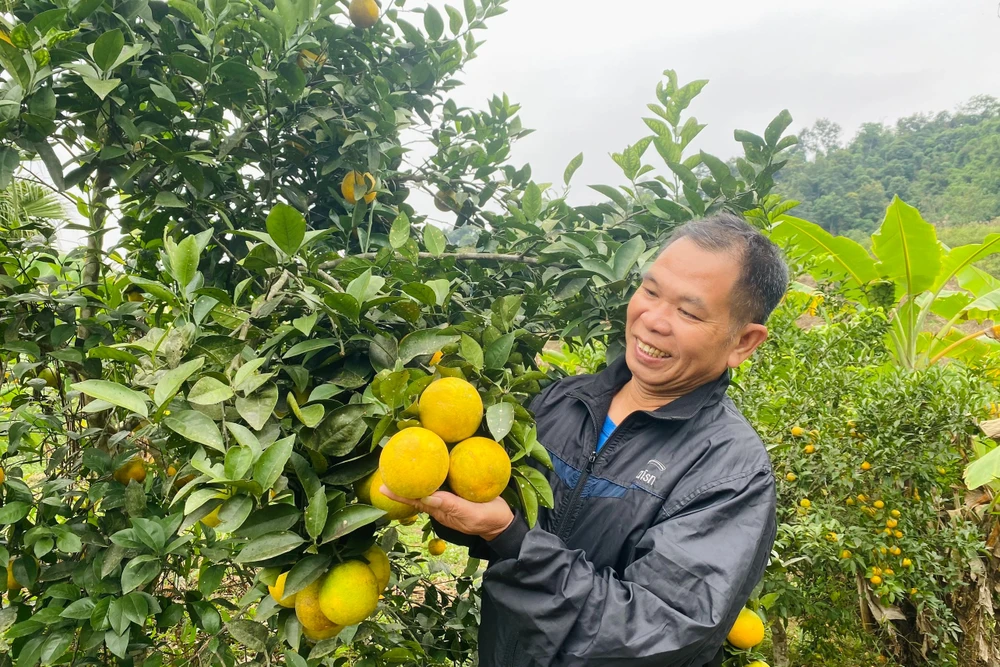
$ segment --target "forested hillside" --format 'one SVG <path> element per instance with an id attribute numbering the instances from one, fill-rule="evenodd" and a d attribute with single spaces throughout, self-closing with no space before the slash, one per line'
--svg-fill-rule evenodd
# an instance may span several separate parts
<path id="1" fill-rule="evenodd" d="M 1000 217 L 1000 99 L 984 95 L 975 97 L 954 112 L 918 114 L 903 118 L 891 126 L 866 122 L 852 139 L 846 140 L 839 125 L 823 119 L 799 133 L 801 142 L 788 164 L 778 175 L 778 188 L 784 195 L 802 202 L 795 214 L 821 225 L 829 231 L 863 240 L 878 226 L 894 194 L 920 209 L 926 219 L 941 227 L 966 223 L 987 222 Z"/>

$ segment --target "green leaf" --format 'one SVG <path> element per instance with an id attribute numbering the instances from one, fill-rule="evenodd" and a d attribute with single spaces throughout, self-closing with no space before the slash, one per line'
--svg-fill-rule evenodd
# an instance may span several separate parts
<path id="1" fill-rule="evenodd" d="M 265 491 L 270 490 L 282 473 L 291 454 L 295 438 L 294 434 L 277 441 L 267 448 L 260 457 L 254 467 L 253 478 L 261 487 Z"/>
<path id="2" fill-rule="evenodd" d="M 96 604 L 92 598 L 88 597 L 74 601 L 59 613 L 61 617 L 76 620 L 86 620 L 90 618 Z"/>
<path id="3" fill-rule="evenodd" d="M 267 422 L 278 402 L 278 390 L 275 384 L 268 384 L 262 389 L 247 397 L 237 396 L 235 403 L 238 414 L 255 430 L 260 431 Z"/>
<path id="4" fill-rule="evenodd" d="M 579 260 L 580 267 L 590 272 L 598 275 L 604 278 L 609 282 L 616 282 L 618 279 L 613 269 L 605 262 L 601 260 L 592 258 L 586 258 Z"/>
<path id="5" fill-rule="evenodd" d="M 464 4 L 465 12 L 467 20 L 471 23 L 475 19 L 477 11 L 477 7 L 474 0 L 464 0 Z"/>
<path id="6" fill-rule="evenodd" d="M 297 561 L 287 575 L 283 592 L 286 597 L 296 594 L 325 574 L 329 570 L 332 560 L 332 556 L 320 554 L 313 554 L 304 557 Z"/>
<path id="7" fill-rule="evenodd" d="M 9 72 L 17 83 L 24 90 L 29 90 L 32 76 L 29 68 L 25 59 L 24 53 L 5 40 L 0 40 L 0 65 L 2 65 L 3 69 Z"/>
<path id="8" fill-rule="evenodd" d="M 252 563 L 270 559 L 288 552 L 303 544 L 305 540 L 297 534 L 289 531 L 283 531 L 264 535 L 249 542 L 235 558 L 234 563 Z"/>
<path id="9" fill-rule="evenodd" d="M 486 411 L 486 419 L 489 430 L 495 441 L 501 441 L 511 430 L 514 420 L 514 406 L 506 402 L 502 402 L 490 406 Z"/>
<path id="10" fill-rule="evenodd" d="M 126 628 L 123 633 L 118 633 L 110 629 L 105 632 L 104 641 L 109 650 L 115 655 L 123 660 L 126 658 L 128 645 L 129 641 L 130 629 Z"/>
<path id="11" fill-rule="evenodd" d="M 230 447 L 226 453 L 224 465 L 224 473 L 227 479 L 232 480 L 240 480 L 250 468 L 253 462 L 254 455 L 252 449 L 239 445 L 234 447 Z"/>
<path id="12" fill-rule="evenodd" d="M 590 188 L 595 190 L 611 199 L 614 202 L 623 210 L 629 210 L 629 205 L 628 201 L 625 197 L 618 189 L 605 185 L 591 185 Z"/>
<path id="13" fill-rule="evenodd" d="M 325 486 L 320 485 L 312 495 L 305 512 L 305 523 L 307 532 L 312 539 L 317 539 L 322 533 L 326 523 L 328 515 L 328 510 Z"/>
<path id="14" fill-rule="evenodd" d="M 772 240 L 784 246 L 791 246 L 788 250 L 790 257 L 797 259 L 814 259 L 814 275 L 826 275 L 835 280 L 841 281 L 843 288 L 859 288 L 879 277 L 875 267 L 875 263 L 863 246 L 846 237 L 834 237 L 821 227 L 810 222 L 789 216 L 782 216 L 772 228 L 770 235 Z"/>
<path id="15" fill-rule="evenodd" d="M 17 150 L 13 148 L 5 148 L 0 151 L 0 190 L 6 190 L 10 185 L 20 162 L 19 154 Z"/>
<path id="16" fill-rule="evenodd" d="M 897 195 L 889 206 L 883 223 L 872 237 L 873 251 L 879 261 L 876 267 L 882 277 L 892 280 L 905 286 L 907 295 L 914 296 L 932 287 L 940 270 L 943 250 L 937 239 L 935 226 L 923 220 L 918 210 L 906 204 Z"/>
<path id="17" fill-rule="evenodd" d="M 294 255 L 301 245 L 305 235 L 306 225 L 303 215 L 296 209 L 286 204 L 279 203 L 272 208 L 266 219 L 266 226 L 267 232 L 276 244 L 288 255 Z"/>
<path id="18" fill-rule="evenodd" d="M 1000 478 L 1000 447 L 996 447 L 968 465 L 964 472 L 965 483 L 969 489 L 975 489 L 990 483 L 999 478 Z"/>
<path id="19" fill-rule="evenodd" d="M 367 426 L 362 418 L 366 413 L 366 408 L 361 405 L 353 404 L 341 407 L 331 412 L 306 439 L 306 443 L 310 448 L 330 456 L 344 456 L 350 453 L 357 445 L 367 430 Z"/>
<path id="20" fill-rule="evenodd" d="M 521 501 L 525 519 L 529 527 L 533 527 L 537 519 L 538 507 L 538 498 L 533 486 L 526 480 L 523 477 L 515 476 L 517 490 Z"/>
<path id="21" fill-rule="evenodd" d="M 788 110 L 784 109 L 775 117 L 765 130 L 764 138 L 768 146 L 776 146 L 781 136 L 792 122 L 792 117 Z"/>
<path id="22" fill-rule="evenodd" d="M 508 333 L 501 336 L 488 345 L 485 351 L 485 366 L 489 369 L 498 369 L 503 368 L 509 357 L 515 338 L 514 333 Z"/>
<path id="23" fill-rule="evenodd" d="M 613 272 L 618 280 L 625 280 L 634 266 L 636 262 L 646 249 L 645 244 L 641 236 L 635 236 L 620 246 L 615 252 L 613 260 Z"/>
<path id="24" fill-rule="evenodd" d="M 375 521 L 384 515 L 384 511 L 371 506 L 360 504 L 352 504 L 339 509 L 330 516 L 324 529 L 322 536 L 323 543 L 340 538 L 361 527 Z"/>
<path id="25" fill-rule="evenodd" d="M 145 395 L 113 382 L 102 380 L 86 380 L 71 385 L 71 388 L 94 398 L 106 401 L 116 406 L 124 408 L 148 419 L 148 414 Z"/>
<path id="26" fill-rule="evenodd" d="M 27 503 L 19 501 L 7 502 L 0 508 L 0 525 L 5 525 L 15 523 L 19 521 L 28 515 L 31 506 Z"/>
<path id="27" fill-rule="evenodd" d="M 166 372 L 159 380 L 154 390 L 153 397 L 154 403 L 158 406 L 165 405 L 179 390 L 185 381 L 195 372 L 203 366 L 205 357 L 198 357 Z"/>
<path id="28" fill-rule="evenodd" d="M 222 435 L 217 424 L 209 416 L 194 410 L 181 410 L 164 418 L 162 423 L 172 431 L 193 442 L 199 443 L 221 452 L 225 452 L 225 446 Z"/>
<path id="29" fill-rule="evenodd" d="M 399 249 L 409 240 L 410 230 L 410 220 L 404 212 L 400 212 L 393 222 L 390 230 L 389 237 L 390 244 L 393 249 Z"/>
<path id="30" fill-rule="evenodd" d="M 121 83 L 121 78 L 112 78 L 105 80 L 95 78 L 88 76 L 80 76 L 85 84 L 97 95 L 100 100 L 104 100 L 111 93 L 118 88 Z"/>
<path id="31" fill-rule="evenodd" d="M 228 622 L 226 625 L 230 635 L 238 642 L 253 651 L 265 651 L 267 639 L 270 634 L 266 626 L 259 622 L 245 619 L 239 619 Z"/>
<path id="32" fill-rule="evenodd" d="M 542 195 L 541 190 L 534 182 L 530 182 L 525 190 L 521 203 L 523 213 L 529 222 L 537 220 L 542 210 Z"/>
<path id="33" fill-rule="evenodd" d="M 432 255 L 439 256 L 446 250 L 447 244 L 447 240 L 444 234 L 439 228 L 428 222 L 423 226 L 423 239 L 425 247 Z"/>
<path id="34" fill-rule="evenodd" d="M 398 357 L 399 361 L 405 365 L 418 356 L 433 354 L 444 346 L 458 341 L 460 336 L 452 334 L 443 334 L 437 329 L 426 329 L 408 334 L 399 342 Z"/>
<path id="35" fill-rule="evenodd" d="M 358 303 L 363 305 L 366 302 L 376 297 L 385 283 L 385 279 L 380 276 L 373 276 L 370 268 L 349 283 L 346 292 L 355 298 Z"/>
<path id="36" fill-rule="evenodd" d="M 300 407 L 295 399 L 293 394 L 290 393 L 287 398 L 288 405 L 297 419 L 309 428 L 314 428 L 323 418 L 325 414 L 325 407 L 321 404 L 316 404 L 305 407 Z"/>
<path id="37" fill-rule="evenodd" d="M 268 533 L 287 530 L 299 522 L 302 513 L 294 505 L 286 504 L 272 504 L 254 513 L 254 521 L 248 524 L 243 525 L 234 531 L 234 536 L 246 539 L 254 539 Z"/>
<path id="38" fill-rule="evenodd" d="M 554 500 L 553 493 L 545 476 L 537 470 L 528 466 L 518 466 L 516 470 L 518 474 L 526 479 L 535 490 L 541 504 L 548 508 L 554 508 Z"/>
<path id="39" fill-rule="evenodd" d="M 425 10 L 424 15 L 424 26 L 430 38 L 436 40 L 442 37 L 444 30 L 444 24 L 443 19 L 439 11 L 432 5 L 428 5 Z"/>
<path id="40" fill-rule="evenodd" d="M 125 40 L 122 31 L 118 28 L 102 33 L 89 49 L 95 63 L 102 72 L 107 72 L 113 65 L 124 47 Z"/>
<path id="41" fill-rule="evenodd" d="M 483 350 L 477 341 L 466 334 L 462 334 L 460 344 L 460 352 L 463 358 L 471 364 L 478 370 L 482 370 L 485 362 Z"/>
<path id="42" fill-rule="evenodd" d="M 734 139 L 739 142 L 744 143 L 749 143 L 758 149 L 763 150 L 766 146 L 765 140 L 760 136 L 748 131 L 742 130 L 734 130 Z"/>
<path id="43" fill-rule="evenodd" d="M 213 377 L 209 376 L 204 376 L 195 383 L 188 395 L 188 401 L 200 405 L 212 405 L 220 403 L 233 397 L 234 393 L 230 387 Z"/>
<path id="44" fill-rule="evenodd" d="M 564 171 L 564 184 L 568 186 L 573 176 L 583 163 L 584 159 L 584 154 L 581 152 L 570 161 Z"/>
<path id="45" fill-rule="evenodd" d="M 128 562 L 122 572 L 121 580 L 122 592 L 126 594 L 141 587 L 153 580 L 160 572 L 162 567 L 158 557 L 150 555 L 139 555 Z"/>
<path id="46" fill-rule="evenodd" d="M 308 353 L 334 346 L 339 345 L 340 341 L 328 338 L 322 339 L 312 339 L 300 342 L 292 347 L 283 355 L 282 359 L 288 359 Z"/>
<path id="47" fill-rule="evenodd" d="M 985 258 L 1000 252 L 1000 233 L 994 233 L 986 236 L 982 243 L 965 245 L 951 249 L 942 260 L 942 267 L 931 289 L 937 291 L 969 267 Z"/>
<path id="48" fill-rule="evenodd" d="M 683 222 L 689 220 L 693 217 L 691 211 L 676 202 L 666 199 L 659 199 L 649 204 L 649 212 L 663 219 L 678 222 Z"/>
<path id="49" fill-rule="evenodd" d="M 156 207 L 165 208 L 188 208 L 188 203 L 174 192 L 165 191 L 161 191 L 156 196 L 154 202 Z"/>

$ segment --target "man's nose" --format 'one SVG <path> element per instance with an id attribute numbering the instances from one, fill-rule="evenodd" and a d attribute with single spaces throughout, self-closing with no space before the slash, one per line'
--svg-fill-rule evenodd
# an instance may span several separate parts
<path id="1" fill-rule="evenodd" d="M 641 319 L 645 328 L 652 333 L 663 335 L 669 335 L 672 331 L 672 323 L 669 309 L 665 308 L 653 308 L 644 312 Z"/>

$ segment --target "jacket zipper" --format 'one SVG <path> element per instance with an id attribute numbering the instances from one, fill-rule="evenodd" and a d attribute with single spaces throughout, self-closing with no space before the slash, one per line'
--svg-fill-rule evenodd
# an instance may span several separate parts
<path id="1" fill-rule="evenodd" d="M 566 507 L 560 520 L 556 534 L 560 539 L 565 539 L 567 536 L 563 534 L 567 524 L 568 518 L 572 513 L 574 507 L 579 500 L 586 483 L 594 469 L 595 463 L 599 455 L 597 448 L 597 441 L 599 438 L 599 431 L 597 425 L 597 419 L 590 405 L 584 401 L 591 418 L 595 426 L 595 436 L 594 449 L 590 455 L 585 469 L 574 488 L 572 496 Z M 615 436 L 629 419 L 627 417 L 616 429 Z M 609 441 L 605 442 L 604 449 L 610 444 L 611 438 Z"/>

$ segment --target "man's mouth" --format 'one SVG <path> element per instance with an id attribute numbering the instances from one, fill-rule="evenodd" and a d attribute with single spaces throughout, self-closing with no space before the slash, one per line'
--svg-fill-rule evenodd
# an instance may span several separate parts
<path id="1" fill-rule="evenodd" d="M 640 351 L 649 356 L 655 358 L 666 358 L 670 356 L 669 354 L 642 341 L 637 339 L 637 347 Z"/>

